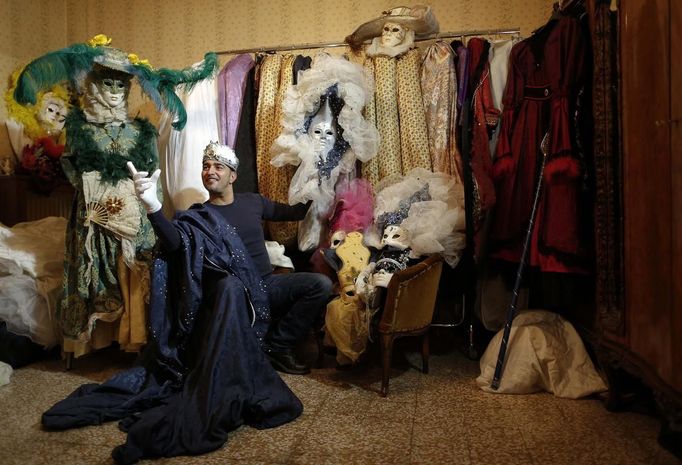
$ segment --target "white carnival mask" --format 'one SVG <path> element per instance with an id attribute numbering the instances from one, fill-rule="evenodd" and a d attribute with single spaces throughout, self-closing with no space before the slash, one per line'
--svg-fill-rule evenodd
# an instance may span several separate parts
<path id="1" fill-rule="evenodd" d="M 381 241 L 382 247 L 389 246 L 399 250 L 404 250 L 410 247 L 410 236 L 408 231 L 397 225 L 390 225 L 385 228 Z"/>
<path id="2" fill-rule="evenodd" d="M 385 47 L 394 47 L 400 45 L 405 39 L 406 33 L 406 29 L 401 25 L 397 23 L 386 22 L 382 30 L 381 45 Z"/>
<path id="3" fill-rule="evenodd" d="M 337 134 L 333 116 L 328 101 L 325 101 L 325 104 L 319 110 L 312 119 L 308 132 L 313 141 L 313 147 L 314 153 L 322 159 L 326 159 L 328 153 L 333 147 L 336 141 Z"/>
<path id="4" fill-rule="evenodd" d="M 41 101 L 40 108 L 36 116 L 41 125 L 46 131 L 49 134 L 55 135 L 60 133 L 63 129 L 66 117 L 68 113 L 68 108 L 65 101 L 55 96 L 52 92 L 47 92 L 43 97 Z"/>
<path id="5" fill-rule="evenodd" d="M 345 240 L 346 236 L 346 232 L 341 230 L 337 230 L 339 231 L 334 232 L 330 240 L 330 247 L 331 249 L 335 249 L 339 247 Z"/>
<path id="6" fill-rule="evenodd" d="M 109 108 L 116 108 L 124 104 L 125 104 L 130 86 L 130 80 L 126 80 L 114 77 L 104 77 L 90 81 L 89 92 L 96 97 L 99 102 Z"/>

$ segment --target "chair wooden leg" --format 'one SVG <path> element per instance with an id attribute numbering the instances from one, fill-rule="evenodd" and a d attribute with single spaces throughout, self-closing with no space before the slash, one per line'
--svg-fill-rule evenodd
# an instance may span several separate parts
<path id="1" fill-rule="evenodd" d="M 430 353 L 429 346 L 429 334 L 428 332 L 424 334 L 422 344 L 422 360 L 423 366 L 422 370 L 426 375 L 429 371 L 429 366 L 428 361 Z"/>
<path id="2" fill-rule="evenodd" d="M 394 339 L 392 334 L 381 334 L 382 344 L 381 343 L 382 360 L 382 382 L 380 395 L 385 398 L 388 393 L 389 376 L 391 367 L 393 340 Z"/>
<path id="3" fill-rule="evenodd" d="M 67 371 L 71 370 L 72 366 L 73 358 L 73 352 L 66 352 L 65 355 L 65 368 Z"/>

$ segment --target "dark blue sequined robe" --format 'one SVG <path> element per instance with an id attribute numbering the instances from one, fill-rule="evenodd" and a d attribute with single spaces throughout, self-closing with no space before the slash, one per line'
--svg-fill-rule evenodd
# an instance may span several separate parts
<path id="1" fill-rule="evenodd" d="M 154 263 L 149 321 L 151 340 L 135 367 L 116 375 L 101 385 L 87 383 L 43 414 L 43 424 L 46 429 L 59 430 L 117 420 L 128 435 L 126 443 L 113 450 L 114 459 L 120 463 L 132 463 L 142 458 L 200 454 L 219 448 L 226 442 L 228 432 L 244 424 L 259 428 L 271 428 L 293 420 L 302 413 L 302 404 L 272 368 L 261 350 L 261 344 L 269 323 L 268 301 L 260 278 L 234 228 L 204 205 L 195 205 L 188 211 L 179 213 L 173 221 L 183 240 L 182 250 L 171 257 L 158 257 Z"/>

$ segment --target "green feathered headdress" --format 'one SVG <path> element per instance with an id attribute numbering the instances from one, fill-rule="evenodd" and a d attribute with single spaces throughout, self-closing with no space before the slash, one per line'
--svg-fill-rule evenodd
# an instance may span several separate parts
<path id="1" fill-rule="evenodd" d="M 26 66 L 19 76 L 14 94 L 15 100 L 22 105 L 35 104 L 38 93 L 56 84 L 68 81 L 76 88 L 78 83 L 97 65 L 123 72 L 136 77 L 142 90 L 155 104 L 159 111 L 166 111 L 174 116 L 173 127 L 178 130 L 184 128 L 187 117 L 183 103 L 176 93 L 178 89 L 189 91 L 196 83 L 215 74 L 218 67 L 218 59 L 216 53 L 207 53 L 200 64 L 180 70 L 175 70 L 164 68 L 154 69 L 147 60 L 141 60 L 134 54 L 127 54 L 121 50 L 108 46 L 112 40 L 103 35 L 98 35 L 84 44 L 75 44 L 65 48 L 51 52 L 34 60 Z"/>

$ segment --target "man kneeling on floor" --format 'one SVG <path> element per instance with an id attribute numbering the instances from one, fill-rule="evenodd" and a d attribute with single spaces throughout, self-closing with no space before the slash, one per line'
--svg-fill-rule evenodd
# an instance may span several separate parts
<path id="1" fill-rule="evenodd" d="M 273 201 L 256 193 L 233 193 L 233 184 L 236 180 L 239 161 L 234 152 L 227 146 L 212 142 L 204 149 L 202 172 L 202 181 L 209 194 L 209 200 L 202 205 L 196 205 L 190 208 L 204 208 L 221 217 L 236 230 L 262 279 L 269 303 L 272 321 L 263 345 L 266 355 L 276 370 L 291 374 L 307 374 L 310 370 L 306 364 L 298 360 L 293 348 L 306 337 L 315 321 L 321 317 L 332 292 L 332 283 L 326 276 L 316 273 L 299 272 L 286 274 L 273 274 L 266 248 L 262 221 L 298 221 L 303 219 L 310 204 L 291 206 Z M 160 203 L 156 195 L 159 169 L 147 178 L 148 173 L 136 171 L 130 166 L 138 198 L 146 207 L 149 219 L 165 250 L 170 252 L 178 250 L 181 246 L 180 236 L 174 225 L 163 216 Z"/>

